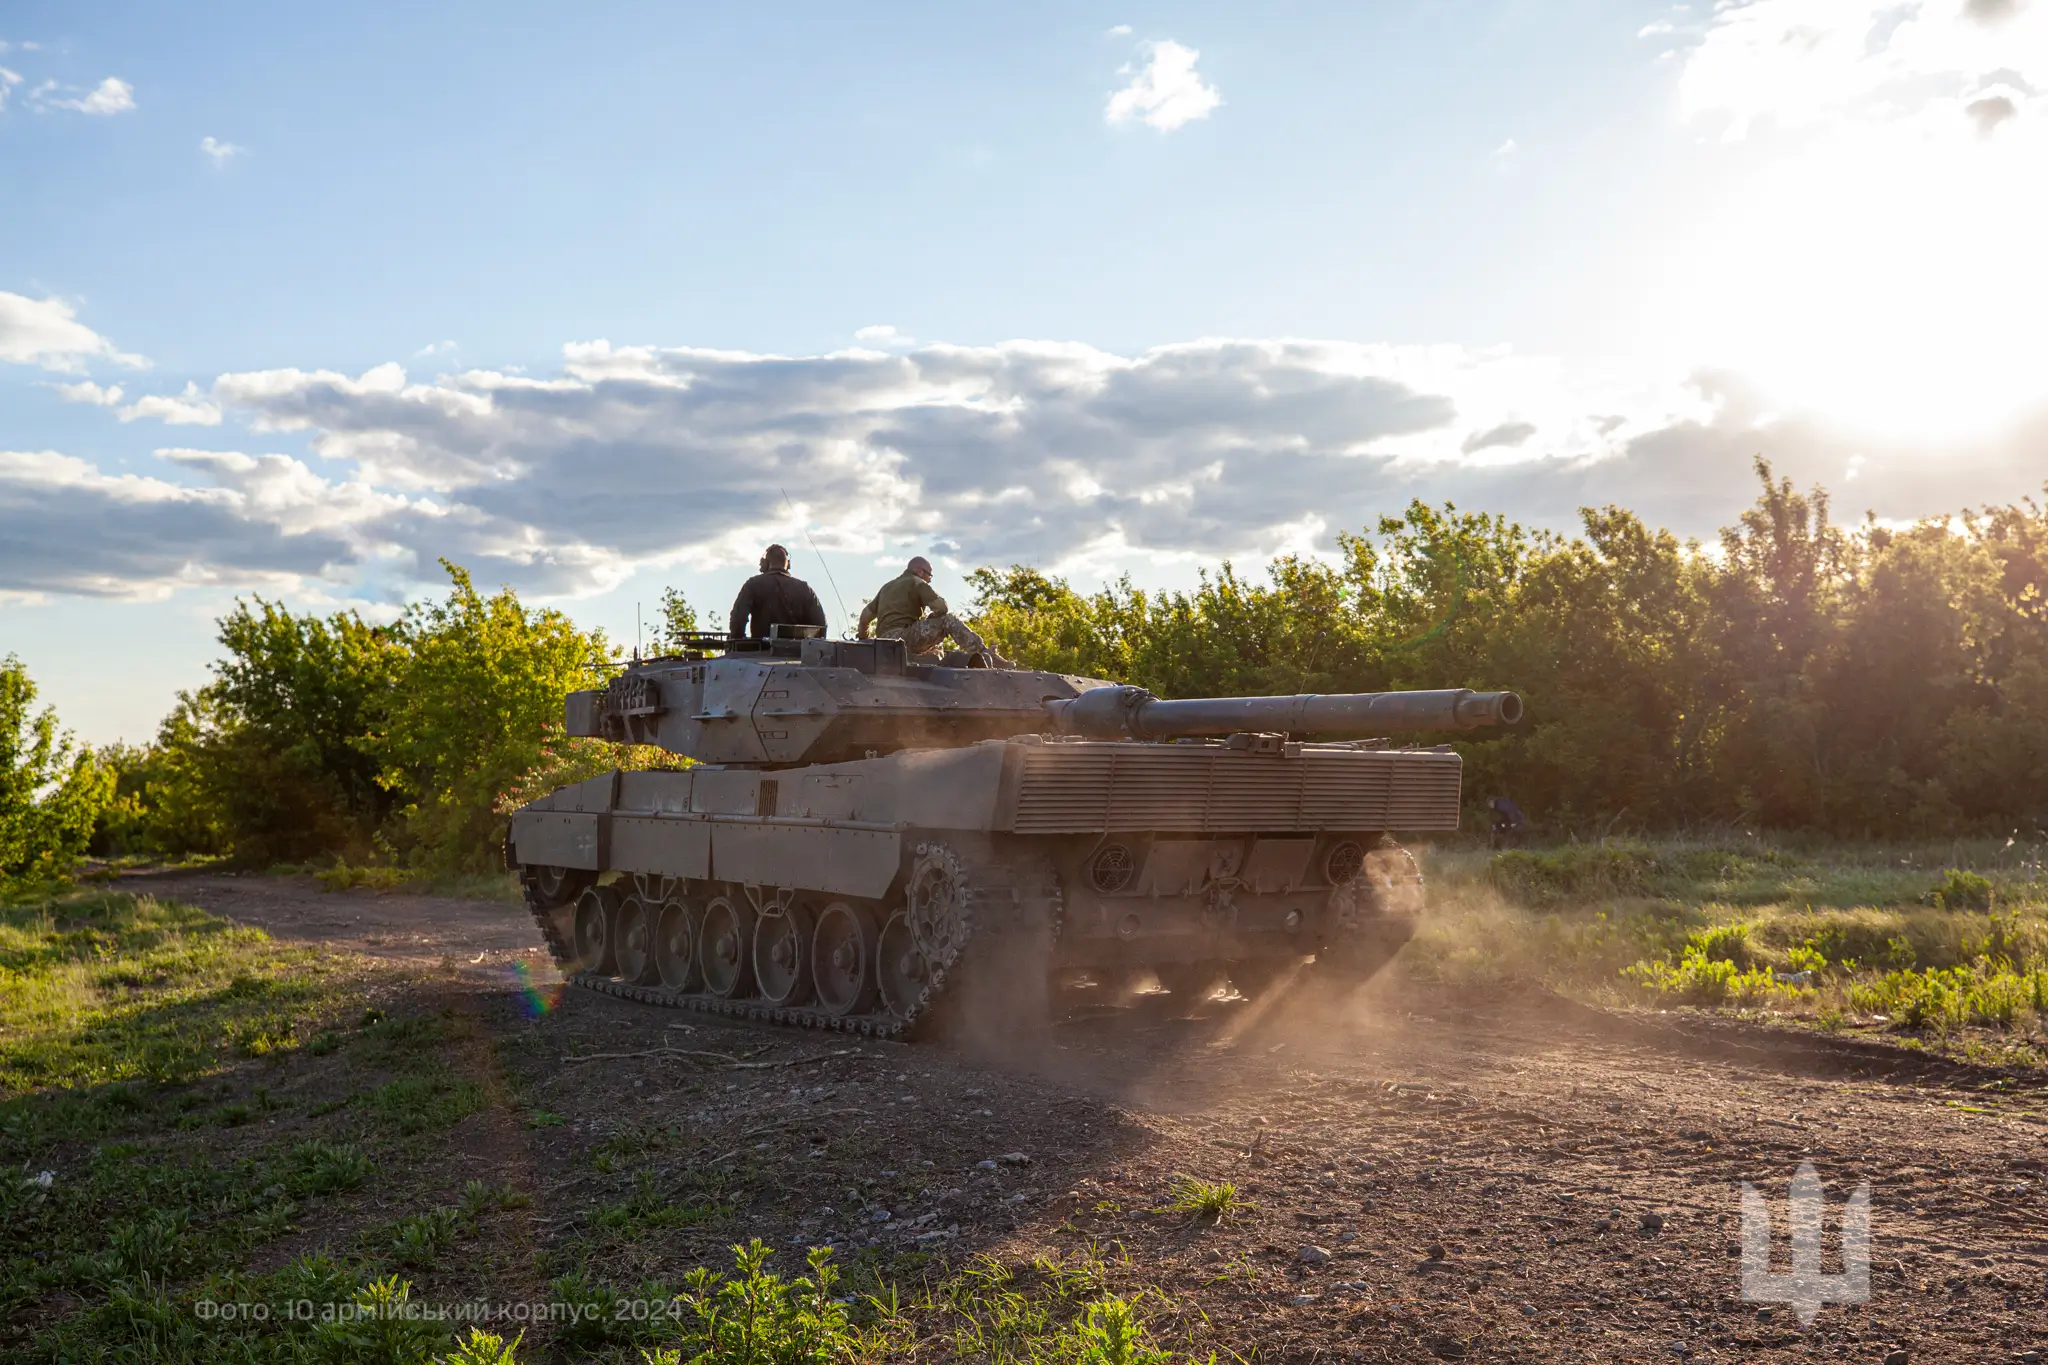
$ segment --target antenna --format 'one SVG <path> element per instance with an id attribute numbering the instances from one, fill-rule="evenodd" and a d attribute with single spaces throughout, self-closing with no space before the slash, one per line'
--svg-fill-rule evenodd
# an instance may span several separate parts
<path id="1" fill-rule="evenodd" d="M 849 617 L 843 599 L 836 585 L 836 581 L 829 566 L 816 546 L 807 522 L 803 522 L 802 527 L 807 543 L 827 575 L 828 583 L 832 588 L 843 620 Z M 779 488 L 793 517 L 797 515 L 792 501 L 784 488 Z"/>

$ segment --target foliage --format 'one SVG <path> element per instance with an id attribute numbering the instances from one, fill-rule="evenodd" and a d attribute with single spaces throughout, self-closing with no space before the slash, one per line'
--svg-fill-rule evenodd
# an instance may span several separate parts
<path id="1" fill-rule="evenodd" d="M 559 611 L 525 608 L 509 588 L 485 598 L 458 566 L 444 564 L 451 581 L 447 598 L 415 604 L 392 626 L 371 625 L 354 612 L 300 616 L 264 599 L 239 603 L 218 625 L 223 654 L 208 685 L 182 696 L 148 748 L 113 747 L 104 757 L 116 777 L 116 799 L 99 825 L 98 846 L 105 853 L 225 853 L 246 864 L 334 859 L 334 881 L 354 886 L 349 863 L 393 863 L 444 874 L 492 867 L 502 828 L 501 796 L 522 781 L 543 780 L 561 759 L 561 704 L 569 689 L 591 684 L 606 649 L 602 634 L 581 632 Z"/>
<path id="2" fill-rule="evenodd" d="M 1171 1354 L 1150 1343 L 1134 1301 L 1114 1295 L 1106 1295 L 1088 1304 L 1070 1330 L 1071 1346 L 1046 1353 L 1053 1360 L 1072 1360 L 1081 1365 L 1169 1365 Z"/>
<path id="3" fill-rule="evenodd" d="M 1753 1003 L 1767 999 L 1779 988 L 1770 968 L 1745 968 L 1726 957 L 1714 957 L 1701 944 L 1689 943 L 1676 963 L 1655 959 L 1632 964 L 1625 973 L 1649 991 L 1676 996 L 1691 1003 L 1706 1005 Z"/>
<path id="4" fill-rule="evenodd" d="M 625 744 L 589 737 L 565 737 L 559 721 L 544 725 L 538 755 L 533 764 L 510 781 L 493 805 L 499 815 L 508 815 L 519 807 L 559 787 L 576 783 L 617 770 L 640 771 L 689 767 L 690 760 L 657 747 Z"/>
<path id="5" fill-rule="evenodd" d="M 455 588 L 447 600 L 414 605 L 394 632 L 408 654 L 401 685 L 390 703 L 389 733 L 383 748 L 385 786 L 411 797 L 399 812 L 404 838 L 433 866 L 474 870 L 487 866 L 493 853 L 496 797 L 514 777 L 535 765 L 547 727 L 559 721 L 566 692 L 592 681 L 597 641 L 581 632 L 559 611 L 524 609 L 509 587 L 487 600 L 476 592 L 466 571 L 443 561 Z"/>
<path id="6" fill-rule="evenodd" d="M 113 796 L 115 774 L 60 729 L 54 710 L 30 711 L 38 691 L 18 658 L 11 654 L 0 660 L 0 884 L 43 880 L 63 875 L 85 850 L 98 818 Z"/>
<path id="7" fill-rule="evenodd" d="M 1655 868 L 1655 858 L 1645 850 L 1628 846 L 1602 847 L 1573 844 L 1546 851 L 1511 850 L 1495 855 L 1488 866 L 1488 876 L 1505 897 L 1524 904 L 1539 906 L 1567 901 L 1643 894 L 1647 877 Z"/>
<path id="8" fill-rule="evenodd" d="M 1993 889 L 1991 882 L 1980 874 L 1968 870 L 1951 868 L 1944 871 L 1941 882 L 1930 894 L 1932 903 L 1938 908 L 1953 909 L 1988 909 L 1992 903 Z"/>
<path id="9" fill-rule="evenodd" d="M 436 1365 L 518 1365 L 516 1353 L 524 1335 L 523 1331 L 509 1342 L 497 1335 L 472 1326 L 469 1336 L 456 1345 L 456 1349 L 445 1356 L 436 1358 Z"/>
<path id="10" fill-rule="evenodd" d="M 342 891 L 360 888 L 381 892 L 393 891 L 404 885 L 408 879 L 403 869 L 380 865 L 351 865 L 344 856 L 337 855 L 334 865 L 313 872 L 313 878 L 330 891 Z"/>
<path id="11" fill-rule="evenodd" d="M 1522 692 L 1531 718 L 1519 733 L 1460 739 L 1471 797 L 1511 794 L 1545 829 L 1562 833 L 1716 827 L 1889 837 L 1955 830 L 2035 830 L 2048 816 L 2039 794 L 2048 790 L 2048 514 L 2031 501 L 1903 528 L 1837 526 L 1824 491 L 1802 494 L 1758 460 L 1759 497 L 1708 553 L 1613 507 L 1584 510 L 1579 538 L 1528 530 L 1501 517 L 1415 503 L 1367 535 L 1343 535 L 1333 563 L 1283 556 L 1259 583 L 1225 564 L 1188 592 L 1149 593 L 1124 581 L 1090 595 L 1030 567 L 977 571 L 975 624 L 1000 650 L 1033 666 L 1131 681 L 1168 696 L 1465 686 Z M 1631 869 L 1613 862 L 1593 874 L 1625 878 Z"/>
<path id="12" fill-rule="evenodd" d="M 686 1278 L 685 1304 L 696 1319 L 697 1353 L 690 1358 L 705 1365 L 826 1365 L 849 1354 L 853 1343 L 848 1316 L 831 1292 L 839 1277 L 826 1248 L 811 1248 L 806 1259 L 811 1274 L 787 1281 L 764 1269 L 771 1250 L 757 1238 L 744 1246 L 734 1245 L 735 1273 L 727 1278 L 700 1266 Z"/>

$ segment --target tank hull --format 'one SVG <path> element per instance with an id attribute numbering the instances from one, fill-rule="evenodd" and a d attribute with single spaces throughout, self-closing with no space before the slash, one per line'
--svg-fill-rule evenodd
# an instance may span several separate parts
<path id="1" fill-rule="evenodd" d="M 1178 994 L 1231 985 L 1252 995 L 1310 962 L 1318 975 L 1370 976 L 1411 936 L 1421 909 L 1420 875 L 1392 835 L 1457 828 L 1461 761 L 1453 752 L 1285 743 L 1272 736 L 1173 744 L 1022 737 L 779 770 L 707 766 L 668 772 L 618 772 L 555 791 L 513 814 L 506 852 L 556 960 L 582 984 L 655 1003 L 889 1037 L 913 1032 L 938 1009 L 1000 1001 L 1011 1020 L 1058 1011 L 1064 990 L 1086 987 L 1094 994 L 1157 981 Z"/>

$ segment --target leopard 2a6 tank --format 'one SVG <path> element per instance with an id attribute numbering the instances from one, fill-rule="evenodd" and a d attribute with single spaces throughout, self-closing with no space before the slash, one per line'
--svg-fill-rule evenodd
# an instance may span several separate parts
<path id="1" fill-rule="evenodd" d="M 1004 997 L 1006 1014 L 1054 1010 L 1065 986 L 1153 977 L 1170 992 L 1204 996 L 1227 981 L 1250 996 L 1306 966 L 1313 975 L 1364 978 L 1382 967 L 1413 933 L 1422 903 L 1420 871 L 1393 835 L 1458 827 L 1462 759 L 1446 747 L 1389 748 L 1385 737 L 1517 724 L 1523 708 L 1514 693 L 1463 690 L 1172 700 L 1133 687 L 1048 672 L 972 666 L 988 656 L 912 661 L 899 640 L 774 639 L 754 645 L 705 637 L 686 655 L 633 663 L 603 688 L 570 694 L 567 733 L 666 748 L 696 761 L 679 771 L 618 771 L 551 792 L 512 814 L 506 854 L 556 962 L 580 984 L 655 1004 L 888 1037 L 906 1035 L 940 1005 Z"/>

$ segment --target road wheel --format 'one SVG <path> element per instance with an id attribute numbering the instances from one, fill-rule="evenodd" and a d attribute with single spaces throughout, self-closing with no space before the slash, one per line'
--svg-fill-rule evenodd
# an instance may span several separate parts
<path id="1" fill-rule="evenodd" d="M 819 912 L 813 943 L 813 971 L 819 1005 L 835 1018 L 864 1013 L 872 1007 L 877 988 L 875 967 L 879 937 L 873 915 L 866 908 L 835 900 Z"/>
<path id="2" fill-rule="evenodd" d="M 661 985 L 678 992 L 692 992 L 702 988 L 702 975 L 698 959 L 696 917 L 689 903 L 681 898 L 672 898 L 661 905 L 654 938 L 654 958 Z"/>
<path id="3" fill-rule="evenodd" d="M 649 905 L 636 893 L 627 895 L 620 902 L 613 918 L 613 952 L 617 978 L 637 985 L 653 985 L 660 978 L 655 961 L 655 907 Z"/>
<path id="4" fill-rule="evenodd" d="M 898 1019 L 909 1019 L 917 1011 L 930 976 L 926 960 L 915 944 L 906 915 L 900 912 L 891 916 L 881 932 L 878 953 L 878 987 L 885 1008 Z"/>
<path id="5" fill-rule="evenodd" d="M 812 916 L 804 906 L 790 905 L 778 914 L 760 916 L 754 931 L 753 957 L 755 977 L 762 998 L 780 1007 L 804 1004 L 812 991 Z"/>
<path id="6" fill-rule="evenodd" d="M 706 990 L 714 996 L 727 999 L 742 998 L 750 994 L 753 986 L 752 947 L 755 914 L 751 908 L 721 894 L 713 898 L 706 905 L 698 937 L 700 963 Z"/>
<path id="7" fill-rule="evenodd" d="M 613 914 L 615 899 L 608 888 L 590 887 L 583 892 L 576 904 L 573 930 L 577 961 L 581 970 L 607 975 L 614 971 L 613 934 Z"/>

